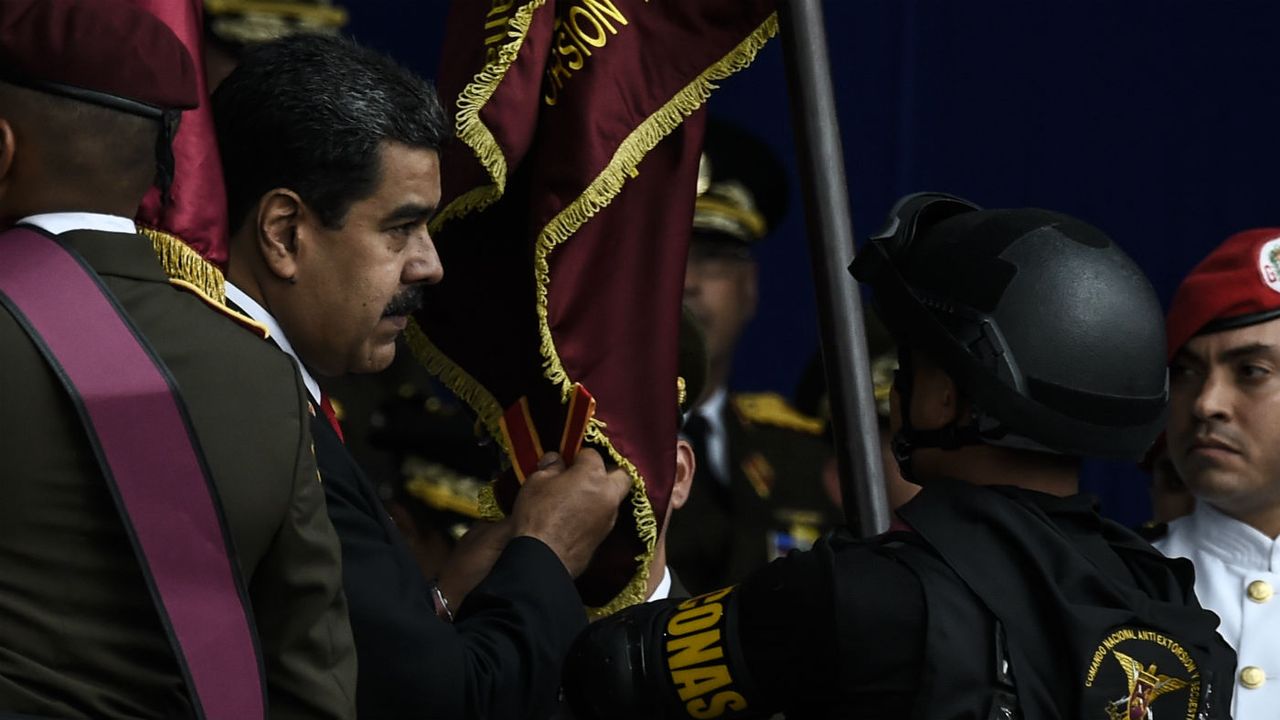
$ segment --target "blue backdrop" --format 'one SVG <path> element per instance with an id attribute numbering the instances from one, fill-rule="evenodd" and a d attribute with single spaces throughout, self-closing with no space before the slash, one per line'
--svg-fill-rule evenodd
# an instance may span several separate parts
<path id="1" fill-rule="evenodd" d="M 875 228 L 897 196 L 922 189 L 952 192 L 990 207 L 1036 205 L 1079 215 L 1110 233 L 1146 270 L 1166 305 L 1183 275 L 1217 243 L 1238 229 L 1280 223 L 1280 166 L 1275 135 L 1280 86 L 1274 28 L 1280 26 L 1280 5 L 1266 0 L 1087 0 L 1020 2 L 1013 0 L 830 0 L 825 5 L 855 225 L 861 238 Z M 762 306 L 738 353 L 733 382 L 738 389 L 791 391 L 817 345 L 816 311 L 797 183 L 792 182 L 790 209 L 783 225 L 760 247 Z M 445 0 L 361 0 L 349 3 L 352 34 L 432 78 L 438 66 Z M 712 111 L 750 128 L 773 143 L 794 177 L 795 163 L 780 42 L 773 42 L 750 69 L 725 83 L 712 100 Z M 1085 486 L 1100 495 L 1107 513 L 1134 524 L 1148 515 L 1144 476 L 1131 466 L 1096 464 L 1086 468 Z"/>

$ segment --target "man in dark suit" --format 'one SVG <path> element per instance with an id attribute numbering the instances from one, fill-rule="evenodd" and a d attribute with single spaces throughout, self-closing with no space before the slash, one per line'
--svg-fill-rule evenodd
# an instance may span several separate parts
<path id="1" fill-rule="evenodd" d="M 314 462 L 302 389 L 289 362 L 249 329 L 206 300 L 168 281 L 149 240 L 137 233 L 132 218 L 155 176 L 160 121 L 139 113 L 195 106 L 194 65 L 176 37 L 155 18 L 116 0 L 30 0 L 0 3 L 0 228 L 18 225 L 51 235 L 84 261 L 172 376 L 191 420 L 191 437 L 207 462 L 215 501 L 220 503 L 257 630 L 268 695 L 267 710 L 273 718 L 354 718 L 354 651 L 340 581 L 338 541 L 326 516 Z M 0 569 L 0 714 L 66 718 L 195 718 L 181 669 L 112 495 L 114 483 L 100 464 L 69 392 L 11 310 L 0 312 Z M 128 406 L 137 399 L 122 389 L 115 402 Z M 118 360 L 102 356 L 98 365 L 111 373 Z M 203 478 L 175 477 L 170 481 L 203 483 Z"/>
<path id="2" fill-rule="evenodd" d="M 302 35 L 251 48 L 214 94 L 213 103 L 228 191 L 232 239 L 228 299 L 271 328 L 274 342 L 295 358 L 318 411 L 312 424 L 329 511 L 342 543 L 344 572 L 360 668 L 357 704 L 361 718 L 508 718 L 544 716 L 555 707 L 562 658 L 587 617 L 572 582 L 610 528 L 630 482 L 622 471 L 607 473 L 597 453 L 586 449 L 570 469 L 551 454 L 524 485 L 509 519 L 465 538 L 437 586 L 424 578 L 367 478 L 343 446 L 341 429 L 315 378 L 384 370 L 394 358 L 396 338 L 420 303 L 420 286 L 440 281 L 444 274 L 426 225 L 440 200 L 439 147 L 449 134 L 443 112 L 430 86 L 386 57 L 337 38 Z"/>

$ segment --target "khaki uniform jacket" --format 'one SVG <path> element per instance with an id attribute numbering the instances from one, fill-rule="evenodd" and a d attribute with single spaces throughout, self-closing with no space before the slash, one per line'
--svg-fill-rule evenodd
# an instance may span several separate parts
<path id="1" fill-rule="evenodd" d="M 170 285 L 146 237 L 84 230 L 60 235 L 94 268 L 177 381 L 216 485 L 251 603 L 264 662 L 271 718 L 354 718 L 355 656 L 341 583 L 339 543 L 328 519 L 313 454 L 304 391 L 290 359 L 194 294 Z M 42 357 L 11 315 L 0 308 L 0 586 L 0 712 L 59 718 L 190 718 L 189 698 L 132 549 L 72 403 Z"/>

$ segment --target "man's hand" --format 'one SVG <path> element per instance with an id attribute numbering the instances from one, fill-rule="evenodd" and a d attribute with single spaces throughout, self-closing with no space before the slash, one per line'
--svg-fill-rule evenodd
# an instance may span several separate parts
<path id="1" fill-rule="evenodd" d="M 541 540 L 558 556 L 574 578 L 585 570 L 596 548 L 612 528 L 616 518 L 618 508 L 631 486 L 630 479 L 622 469 L 606 472 L 601 456 L 594 450 L 587 448 L 579 453 L 572 467 L 566 468 L 562 458 L 557 453 L 548 453 L 539 462 L 539 470 L 528 477 L 517 496 L 510 519 L 514 536 L 529 536 Z"/>

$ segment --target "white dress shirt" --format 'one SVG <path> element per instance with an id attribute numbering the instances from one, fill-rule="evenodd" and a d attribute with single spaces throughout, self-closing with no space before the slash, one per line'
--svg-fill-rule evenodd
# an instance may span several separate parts
<path id="1" fill-rule="evenodd" d="M 128 234 L 137 234 L 137 229 L 133 219 L 107 214 L 80 212 L 59 212 L 33 215 L 21 219 L 17 223 L 36 226 L 51 234 L 56 235 L 75 230 L 92 230 Z"/>
<path id="2" fill-rule="evenodd" d="M 659 600 L 666 599 L 670 594 L 672 584 L 671 575 L 668 567 L 664 564 L 662 579 L 651 595 L 647 598 L 646 602 L 651 602 Z"/>
<path id="3" fill-rule="evenodd" d="M 282 350 L 293 358 L 315 407 L 320 407 L 321 397 L 321 390 L 318 383 L 303 364 L 278 323 L 272 315 L 255 300 L 229 281 L 225 283 L 226 298 L 252 319 L 267 327 L 270 339 Z"/>
<path id="4" fill-rule="evenodd" d="M 1231 715 L 1237 720 L 1274 720 L 1280 716 L 1280 597 L 1275 596 L 1280 587 L 1280 543 L 1267 537 L 1256 529 L 1227 515 L 1200 501 L 1192 515 L 1170 522 L 1168 535 L 1154 544 L 1169 557 L 1186 557 L 1194 563 L 1196 575 L 1195 590 L 1202 605 L 1216 613 L 1221 619 L 1220 634 L 1237 651 L 1238 659 Z"/>

